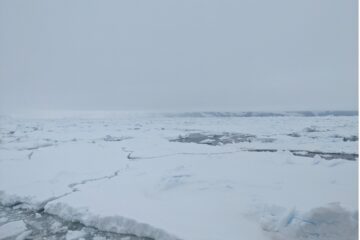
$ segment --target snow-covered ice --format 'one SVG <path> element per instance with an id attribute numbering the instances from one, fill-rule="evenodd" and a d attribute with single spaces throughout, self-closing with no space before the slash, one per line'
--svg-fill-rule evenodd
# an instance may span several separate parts
<path id="1" fill-rule="evenodd" d="M 95 238 L 134 239 L 144 237 L 160 240 L 165 239 L 209 240 L 222 239 L 356 239 L 358 229 L 357 212 L 358 197 L 357 182 L 358 175 L 357 128 L 358 116 L 293 116 L 231 117 L 158 116 L 127 116 L 125 117 L 90 117 L 46 118 L 33 119 L 2 117 L 0 124 L 0 177 L 1 229 L 14 220 L 9 212 L 16 212 L 17 220 L 32 226 L 38 224 L 48 228 L 46 237 L 57 231 L 54 236 L 65 239 Z M 51 224 L 40 224 L 44 219 L 51 219 Z M 35 230 L 28 235 L 41 236 Z"/>

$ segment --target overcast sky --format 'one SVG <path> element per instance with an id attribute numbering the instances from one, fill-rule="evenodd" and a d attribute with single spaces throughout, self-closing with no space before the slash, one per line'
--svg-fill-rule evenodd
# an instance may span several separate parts
<path id="1" fill-rule="evenodd" d="M 69 1 L 0 0 L 0 112 L 13 109 L 132 110 L 258 110 L 357 110 L 357 0 L 160 0 Z"/>

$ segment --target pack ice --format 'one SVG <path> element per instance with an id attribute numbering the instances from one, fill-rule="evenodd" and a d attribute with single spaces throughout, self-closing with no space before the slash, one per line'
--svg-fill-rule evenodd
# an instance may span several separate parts
<path id="1" fill-rule="evenodd" d="M 358 187 L 357 116 L 331 116 L 267 115 L 263 116 L 185 115 L 137 115 L 115 116 L 108 114 L 99 115 L 36 118 L 0 117 L 0 239 L 103 239 L 210 240 L 267 239 L 348 240 L 357 239 L 358 227 Z"/>

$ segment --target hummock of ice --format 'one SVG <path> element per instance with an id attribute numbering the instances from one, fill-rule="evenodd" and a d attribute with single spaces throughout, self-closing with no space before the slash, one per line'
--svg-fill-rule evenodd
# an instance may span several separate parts
<path id="1" fill-rule="evenodd" d="M 280 207 L 267 207 L 260 219 L 261 225 L 263 230 L 268 232 L 272 239 L 285 240 L 309 240 L 313 239 L 320 240 L 348 240 L 357 239 L 358 233 L 358 211 L 350 212 L 343 208 L 338 203 L 334 203 L 323 207 L 314 208 L 308 212 L 301 214 L 295 209 L 286 210 Z"/>

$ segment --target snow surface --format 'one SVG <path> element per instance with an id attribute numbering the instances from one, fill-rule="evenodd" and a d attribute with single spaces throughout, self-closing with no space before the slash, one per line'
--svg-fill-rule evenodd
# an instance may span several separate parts
<path id="1" fill-rule="evenodd" d="M 85 232 L 81 231 L 68 231 L 66 236 L 66 240 L 75 240 L 83 237 L 84 235 L 85 237 Z"/>
<path id="2" fill-rule="evenodd" d="M 82 118 L 24 119 L 5 117 L 0 120 L 0 201 L 2 205 L 24 207 L 37 210 L 42 209 L 67 221 L 77 221 L 100 230 L 160 239 L 212 240 L 224 239 L 357 239 L 357 194 L 358 162 L 341 159 L 326 160 L 322 154 L 308 157 L 294 155 L 293 150 L 320 152 L 325 154 L 342 153 L 357 155 L 357 128 L 358 120 L 356 116 L 342 116 L 304 117 L 300 116 L 236 118 L 232 117 L 143 117 L 126 115 L 120 118 Z M 192 133 L 221 136 L 214 145 L 210 138 L 196 142 L 176 141 L 180 136 L 185 137 Z M 228 138 L 239 134 L 254 135 L 250 141 L 231 142 Z M 68 239 L 80 238 L 79 232 L 68 231 Z"/>

